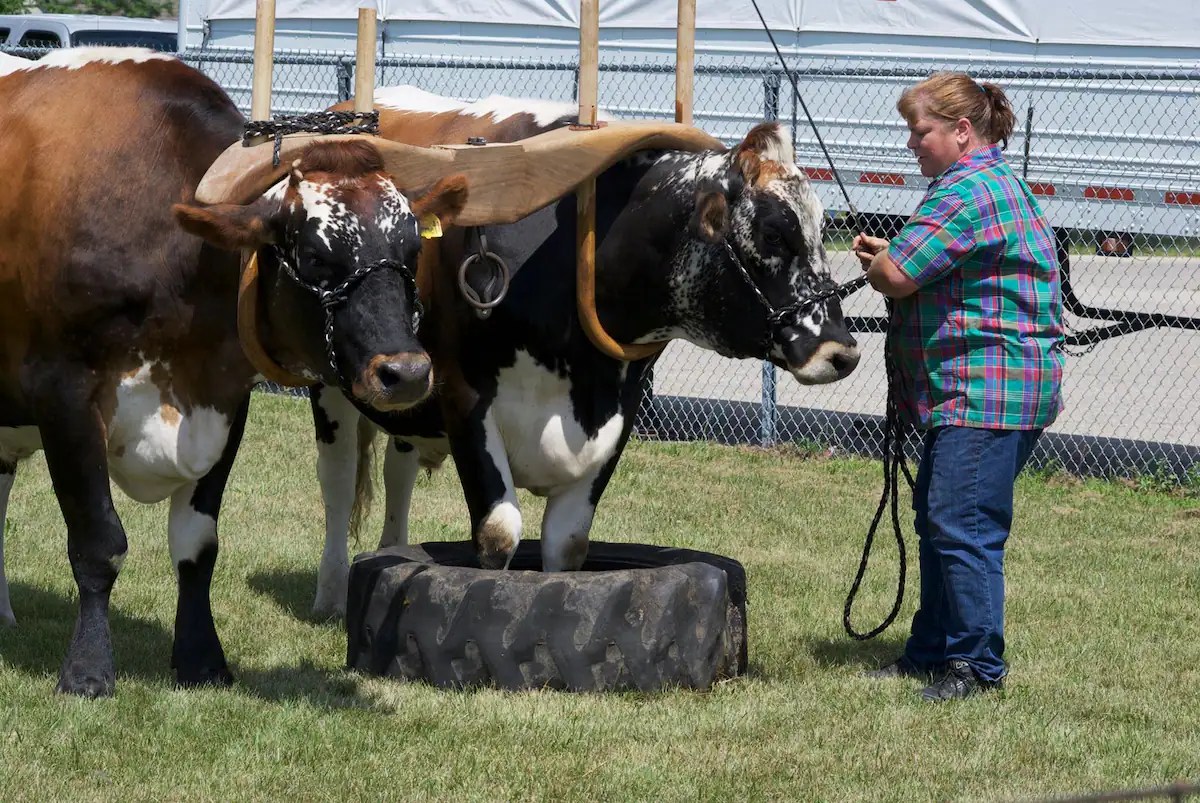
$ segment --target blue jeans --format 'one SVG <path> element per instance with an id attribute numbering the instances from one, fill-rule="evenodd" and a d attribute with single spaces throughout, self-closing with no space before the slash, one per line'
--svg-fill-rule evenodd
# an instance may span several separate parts
<path id="1" fill-rule="evenodd" d="M 919 538 L 920 608 L 914 616 L 905 654 L 916 666 L 932 671 L 951 659 L 965 660 L 979 677 L 990 682 L 1005 677 L 1004 648 L 1004 548 L 1012 523 L 1014 484 L 1042 430 L 999 430 L 946 426 L 926 432 L 914 493 L 915 526 Z"/>

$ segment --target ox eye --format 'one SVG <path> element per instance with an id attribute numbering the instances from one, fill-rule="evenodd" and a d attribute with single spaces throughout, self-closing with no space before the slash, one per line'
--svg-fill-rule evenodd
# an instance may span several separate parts
<path id="1" fill-rule="evenodd" d="M 778 246 L 783 242 L 783 238 L 779 231 L 773 229 L 769 229 L 764 234 L 764 239 L 767 244 L 774 246 Z"/>

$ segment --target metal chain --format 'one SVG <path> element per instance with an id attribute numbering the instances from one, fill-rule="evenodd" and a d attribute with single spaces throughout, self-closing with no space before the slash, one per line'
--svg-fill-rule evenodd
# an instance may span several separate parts
<path id="1" fill-rule="evenodd" d="M 769 329 L 764 345 L 768 350 L 775 339 L 775 332 L 789 326 L 795 326 L 801 312 L 810 307 L 836 297 L 841 299 L 855 292 L 867 283 L 865 274 L 849 281 L 839 284 L 834 284 L 831 279 L 826 278 L 821 284 L 821 289 L 810 293 L 796 302 L 777 308 L 772 305 L 748 271 L 729 239 L 725 238 L 722 242 L 727 252 L 744 281 L 749 285 L 766 309 Z"/>
<path id="2" fill-rule="evenodd" d="M 281 143 L 284 135 L 294 133 L 351 134 L 378 134 L 379 111 L 358 112 L 320 111 L 299 115 L 276 115 L 270 120 L 249 121 L 244 125 L 243 146 L 249 147 L 256 138 L 267 136 L 274 137 L 273 166 L 279 166 Z"/>

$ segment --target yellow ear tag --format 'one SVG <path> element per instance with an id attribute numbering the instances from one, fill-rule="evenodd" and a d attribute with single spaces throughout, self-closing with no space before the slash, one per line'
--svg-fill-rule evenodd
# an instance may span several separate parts
<path id="1" fill-rule="evenodd" d="M 439 238 L 443 236 L 440 220 L 436 215 L 431 213 L 423 216 L 420 220 L 420 237 L 426 239 Z"/>

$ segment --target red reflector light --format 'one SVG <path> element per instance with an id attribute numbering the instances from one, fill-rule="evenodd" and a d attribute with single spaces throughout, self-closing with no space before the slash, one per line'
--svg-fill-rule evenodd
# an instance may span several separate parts
<path id="1" fill-rule="evenodd" d="M 1200 192 L 1190 192 L 1168 191 L 1165 195 L 1165 203 L 1179 205 L 1200 205 Z"/>
<path id="2" fill-rule="evenodd" d="M 1036 195 L 1043 196 L 1056 196 L 1056 188 L 1054 184 L 1042 182 L 1036 182 L 1029 185 L 1031 192 Z"/>
<path id="3" fill-rule="evenodd" d="M 834 176 L 833 171 L 829 169 L 821 168 L 805 167 L 804 171 L 811 180 L 822 181 L 834 181 Z"/>
<path id="4" fill-rule="evenodd" d="M 864 172 L 859 177 L 859 183 L 884 185 L 889 186 L 902 186 L 906 183 L 903 174 L 892 173 Z"/>
<path id="5" fill-rule="evenodd" d="M 1135 195 L 1133 190 L 1128 188 L 1093 186 L 1089 186 L 1084 188 L 1084 197 L 1089 199 L 1127 201 L 1131 201 L 1135 200 Z"/>

